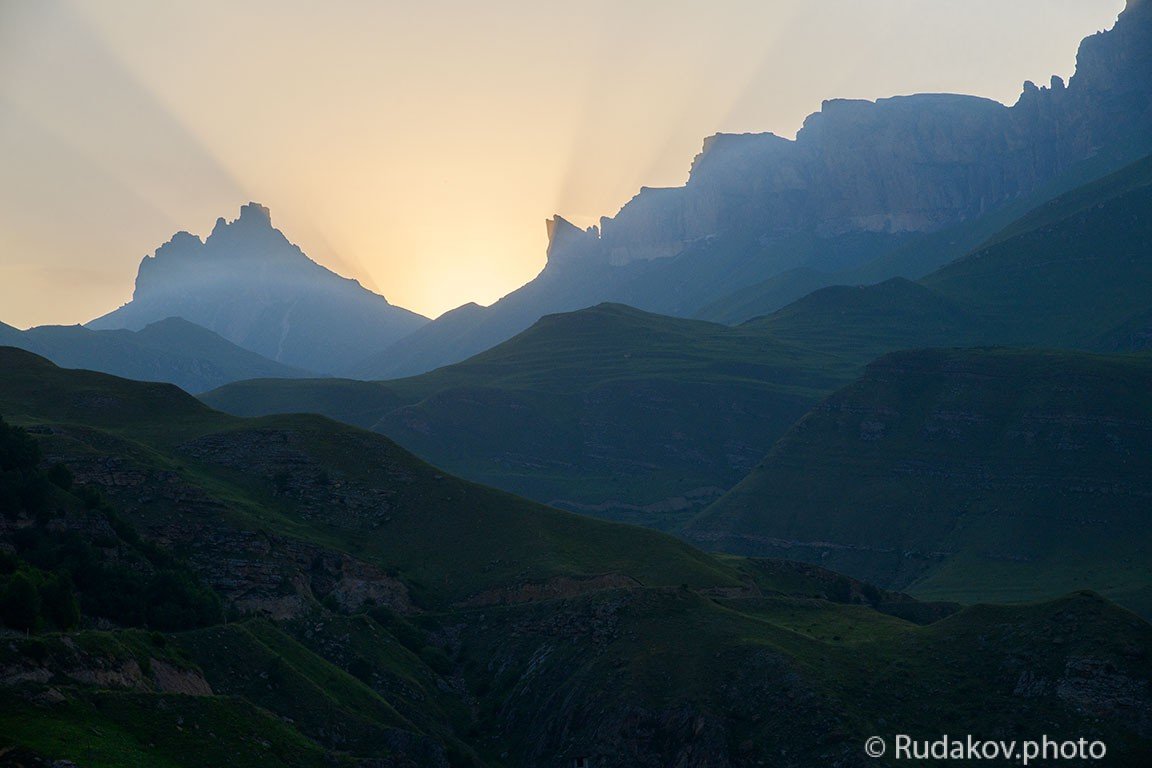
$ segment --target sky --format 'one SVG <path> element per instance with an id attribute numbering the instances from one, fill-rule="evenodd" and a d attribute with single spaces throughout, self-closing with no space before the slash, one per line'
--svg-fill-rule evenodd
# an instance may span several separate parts
<path id="1" fill-rule="evenodd" d="M 138 262 L 181 229 L 206 236 L 219 215 L 232 220 L 250 199 L 270 207 L 274 224 L 313 259 L 406 307 L 431 317 L 466 302 L 490 303 L 534 277 L 545 264 L 545 219 L 557 213 L 583 227 L 615 212 L 642 186 L 682 185 L 704 137 L 719 132 L 773 132 L 790 138 L 826 98 L 875 98 L 919 92 L 964 92 L 1013 104 L 1024 81 L 1072 75 L 1079 39 L 1112 26 L 1124 0 L 584 0 L 560 3 L 549 0 L 310 0 L 166 0 L 0 0 L 0 321 L 19 327 L 86 322 L 129 301 Z"/>

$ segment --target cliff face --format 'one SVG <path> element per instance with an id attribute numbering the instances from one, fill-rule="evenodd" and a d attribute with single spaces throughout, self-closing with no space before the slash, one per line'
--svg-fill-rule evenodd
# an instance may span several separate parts
<path id="1" fill-rule="evenodd" d="M 368 354 L 382 349 L 421 326 L 427 319 L 389 303 L 354 280 L 344 278 L 314 262 L 272 225 L 268 209 L 254 202 L 242 207 L 239 218 L 231 223 L 220 217 L 207 240 L 182 231 L 141 262 L 132 302 L 88 324 L 93 329 L 139 328 L 167 317 L 181 317 L 209 329 L 240 346 L 279 362 L 322 373 L 341 373 Z"/>
<path id="2" fill-rule="evenodd" d="M 771 134 L 719 135 L 709 138 L 694 162 L 689 181 L 683 189 L 663 190 L 660 199 L 643 191 L 614 218 L 602 220 L 605 245 L 615 264 L 674 255 L 694 243 L 735 230 L 765 239 L 807 230 L 826 237 L 855 232 L 891 233 L 932 231 L 959 219 L 978 215 L 1018 190 L 1022 180 L 1035 174 L 1006 173 L 1002 166 L 1010 143 L 1006 107 L 995 102 L 966 96 L 918 95 L 877 101 L 837 100 L 825 102 L 820 112 L 809 117 L 794 143 Z"/>
<path id="3" fill-rule="evenodd" d="M 926 94 L 869 101 L 838 99 L 824 102 L 821 111 L 810 116 L 793 142 L 771 134 L 717 135 L 706 140 L 684 188 L 643 190 L 614 217 L 601 219 L 602 247 L 613 265 L 677 255 L 693 243 L 736 229 L 764 238 L 802 229 L 827 237 L 856 232 L 930 232 L 981 215 L 1033 189 L 1112 144 L 1146 144 L 1152 132 L 1152 3 L 1133 0 L 1112 29 L 1084 39 L 1078 55 L 1076 73 L 1067 86 L 1056 76 L 1046 88 L 1026 82 L 1019 101 L 1010 108 L 988 99 L 944 94 Z"/>
<path id="4" fill-rule="evenodd" d="M 1023 214 L 1055 196 L 1115 171 L 1152 151 L 1152 0 L 1130 0 L 1113 29 L 1083 40 L 1075 74 L 1066 86 L 1058 77 L 1042 88 L 1028 82 L 1013 106 L 967 95 L 925 94 L 869 101 L 832 99 L 806 121 L 794 142 L 771 134 L 716 135 L 706 139 L 683 188 L 644 188 L 614 216 L 601 218 L 599 225 L 582 231 L 558 217 L 549 223 L 548 266 L 536 279 L 476 314 L 467 332 L 435 322 L 392 349 L 369 369 L 378 377 L 410 375 L 462 360 L 511 337 L 545 315 L 614 301 L 661 314 L 736 322 L 772 312 L 820 287 L 837 284 L 874 284 L 896 276 L 916 279 L 961 256 Z"/>

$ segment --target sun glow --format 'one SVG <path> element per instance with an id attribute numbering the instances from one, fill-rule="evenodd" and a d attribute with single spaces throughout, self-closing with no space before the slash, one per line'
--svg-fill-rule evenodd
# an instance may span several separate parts
<path id="1" fill-rule="evenodd" d="M 614 213 L 641 187 L 681 184 L 704 136 L 719 131 L 771 131 L 790 136 L 826 96 L 877 97 L 901 92 L 953 90 L 1012 100 L 1022 80 L 1070 74 L 1077 40 L 1113 21 L 1124 0 L 1088 4 L 1049 0 L 910 3 L 905 0 L 802 2 L 586 2 L 574 8 L 511 0 L 373 4 L 288 2 L 148 4 L 86 1 L 0 4 L 0 152 L 7 166 L 0 178 L 0 320 L 17 325 L 86 321 L 129 299 L 138 260 L 182 228 L 205 235 L 217 216 L 233 217 L 242 202 L 258 200 L 271 208 L 274 223 L 313 258 L 413 309 L 432 316 L 470 300 L 488 304 L 532 277 L 544 266 L 545 219 L 557 212 L 582 226 Z M 1042 6 L 1048 21 L 1041 31 L 1029 19 Z"/>

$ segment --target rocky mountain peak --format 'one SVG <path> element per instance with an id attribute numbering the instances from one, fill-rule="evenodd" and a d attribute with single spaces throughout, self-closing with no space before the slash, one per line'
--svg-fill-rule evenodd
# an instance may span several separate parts
<path id="1" fill-rule="evenodd" d="M 261 224 L 271 227 L 271 219 L 270 210 L 265 206 L 255 202 L 250 202 L 241 207 L 238 221 L 256 225 Z"/>
<path id="2" fill-rule="evenodd" d="M 561 263 L 594 253 L 599 241 L 599 230 L 595 225 L 582 230 L 559 215 L 546 220 L 546 225 L 549 242 L 546 254 L 549 264 Z"/>
<path id="3" fill-rule="evenodd" d="M 427 319 L 389 304 L 385 298 L 313 261 L 272 224 L 269 208 L 252 201 L 242 207 L 235 221 L 218 218 L 211 234 L 203 240 L 187 232 L 180 232 L 140 263 L 132 302 L 88 324 L 92 329 L 141 328 L 160 319 L 177 316 L 210 329 L 239 346 L 279 362 L 322 373 L 343 372 L 370 352 L 384 347 L 421 326 Z"/>
<path id="4" fill-rule="evenodd" d="M 205 242 L 235 250 L 239 247 L 244 250 L 243 246 L 250 245 L 257 241 L 281 244 L 298 251 L 272 224 L 270 211 L 266 206 L 253 202 L 241 206 L 238 218 L 230 222 L 223 217 L 218 218 L 210 235 Z"/>

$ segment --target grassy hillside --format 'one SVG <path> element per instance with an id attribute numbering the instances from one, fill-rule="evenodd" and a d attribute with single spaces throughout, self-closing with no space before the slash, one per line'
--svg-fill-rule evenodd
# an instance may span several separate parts
<path id="1" fill-rule="evenodd" d="M 582 311 L 546 317 L 520 336 L 464 362 L 410 379 L 373 383 L 340 380 L 243 382 L 206 394 L 204 401 L 240 416 L 285 412 L 316 412 L 380 432 L 449 471 L 562 507 L 590 514 L 667 528 L 685 519 L 743 476 L 795 418 L 832 387 L 849 379 L 854 369 L 829 355 L 798 349 L 754 328 L 736 328 L 654 315 L 618 305 L 603 305 Z"/>
<path id="2" fill-rule="evenodd" d="M 1025 217 L 994 238 L 990 245 L 925 277 L 922 283 L 977 315 L 997 322 L 996 341 L 1006 344 L 1087 348 L 1095 345 L 1099 337 L 1152 310 L 1152 254 L 1147 243 L 1152 242 L 1152 221 L 1147 214 L 1152 206 L 1152 157 L 1105 179 L 1061 197 Z"/>
<path id="3" fill-rule="evenodd" d="M 1101 598 L 1085 593 L 1040 605 L 994 608 L 922 603 L 818 567 L 706 555 L 660 533 L 567 514 L 444 475 L 377 435 L 308 415 L 241 419 L 214 412 L 173 386 L 132 382 L 100 374 L 65 370 L 17 349 L 0 349 L 0 413 L 25 427 L 5 449 L 2 542 L 24 558 L 38 557 L 23 531 L 41 528 L 50 542 L 63 542 L 71 525 L 106 552 L 161 553 L 216 591 L 228 621 L 210 617 L 179 631 L 160 631 L 148 617 L 137 630 L 82 610 L 79 626 L 37 625 L 0 643 L 0 764 L 154 765 L 423 766 L 567 766 L 582 755 L 611 768 L 642 766 L 863 765 L 866 735 L 910 731 L 933 735 L 961 727 L 990 737 L 1060 732 L 1106 740 L 1113 765 L 1142 766 L 1152 746 L 1152 696 L 1147 692 L 1152 626 Z M 12 589 L 0 584 L 0 621 L 10 621 Z M 100 521 L 123 517 L 124 525 L 101 539 Z M 88 495 L 99 501 L 94 509 L 70 509 Z M 40 472 L 55 489 L 34 494 Z"/>
<path id="4" fill-rule="evenodd" d="M 46 456 L 78 466 L 78 478 L 105 478 L 108 456 L 115 456 L 116 471 L 131 479 L 108 490 L 144 530 L 162 530 L 177 522 L 168 518 L 186 496 L 196 513 L 254 530 L 267 530 L 293 539 L 338 546 L 384 569 L 395 569 L 422 588 L 421 597 L 435 604 L 465 599 L 487 589 L 561 576 L 577 578 L 621 573 L 645 583 L 715 585 L 734 584 L 734 575 L 670 537 L 640 529 L 604 523 L 543 507 L 503 492 L 461 481 L 425 464 L 384 437 L 313 416 L 285 416 L 246 420 L 215 412 L 171 385 L 137 383 L 97 373 L 65 371 L 18 349 L 0 350 L 0 412 L 24 425 L 56 424 L 42 440 Z M 168 536 L 187 536 L 189 546 L 202 546 L 189 531 L 171 531 Z"/>
<path id="5" fill-rule="evenodd" d="M 741 327 L 756 330 L 790 343 L 814 349 L 862 364 L 889 351 L 940 346 L 966 346 L 994 336 L 994 325 L 933 290 L 902 278 L 895 278 L 873 286 L 838 286 L 821 289 L 767 317 L 750 321 Z"/>
<path id="6" fill-rule="evenodd" d="M 180 318 L 173 317 L 150 324 L 136 332 L 126 330 L 96 331 L 80 326 L 43 326 L 21 331 L 0 323 L 0 344 L 24 349 L 46 357 L 62 367 L 95 370 L 137 380 L 174 383 L 189 392 L 198 393 L 238 380 L 257 378 L 292 378 L 311 375 L 305 371 L 278 363 L 235 345 L 215 333 Z"/>
<path id="7" fill-rule="evenodd" d="M 1146 214 L 1152 204 L 1152 158 L 1146 158 L 1095 182 L 1062 194 L 992 233 L 979 248 L 913 283 L 900 277 L 874 285 L 828 287 L 816 291 L 775 312 L 743 324 L 800 347 L 831 353 L 862 364 L 886 352 L 931 346 L 967 346 L 983 344 L 1069 348 L 1099 351 L 1122 351 L 1144 348 L 1152 305 L 1152 259 L 1146 243 L 1152 241 L 1152 224 Z"/>
<path id="8" fill-rule="evenodd" d="M 803 559 L 925 597 L 966 601 L 1036 599 L 1090 586 L 1147 615 L 1152 615 L 1152 550 L 1147 539 L 1147 502 L 1152 489 L 1152 358 L 1003 350 L 932 350 L 892 354 L 871 365 L 863 378 L 824 401 L 783 437 L 756 470 L 685 529 L 689 538 L 707 547 L 748 554 Z"/>
<path id="9" fill-rule="evenodd" d="M 923 628 L 855 606 L 830 607 L 790 597 L 712 602 L 688 593 L 650 591 L 641 593 L 602 593 L 552 604 L 500 609 L 490 620 L 517 628 L 504 636 L 470 624 L 464 634 L 464 663 L 470 679 L 500 695 L 480 699 L 483 730 L 506 744 L 521 764 L 561 766 L 584 754 L 608 765 L 703 765 L 730 744 L 730 765 L 868 765 L 860 747 L 866 735 L 980 733 L 989 738 L 1025 738 L 1023 734 L 1087 727 L 1066 714 L 1071 699 L 1100 716 L 1087 731 L 1117 746 L 1116 765 L 1148 757 L 1147 738 L 1113 728 L 1125 706 L 1115 698 L 1091 704 L 1093 687 L 1141 690 L 1149 670 L 1146 659 L 1130 661 L 1150 639 L 1147 624 L 1089 593 L 1046 604 L 1008 608 L 975 607 Z M 1108 678 L 1108 664 L 1119 662 L 1124 680 Z M 512 667 L 515 659 L 530 656 L 535 662 L 526 670 Z M 1072 695 L 1064 702 L 1056 690 Z M 1091 662 L 1070 662 L 1081 655 Z"/>

